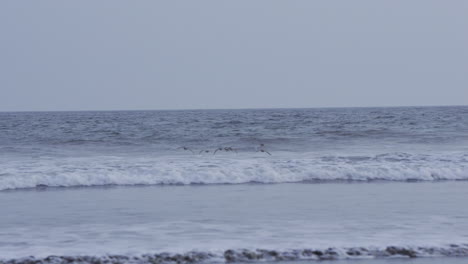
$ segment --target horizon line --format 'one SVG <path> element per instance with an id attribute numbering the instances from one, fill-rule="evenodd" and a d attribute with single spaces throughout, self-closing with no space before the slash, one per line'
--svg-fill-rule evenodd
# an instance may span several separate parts
<path id="1" fill-rule="evenodd" d="M 94 109 L 86 110 L 7 110 L 5 111 L 0 109 L 0 113 L 19 113 L 42 112 L 108 112 L 131 111 L 205 111 L 228 110 L 275 110 L 298 109 L 327 109 L 350 108 L 402 108 L 425 107 L 464 107 L 468 105 L 397 105 L 395 106 L 333 106 L 311 107 L 261 107 L 227 108 L 177 108 L 155 109 L 102 109 L 98 110 Z"/>

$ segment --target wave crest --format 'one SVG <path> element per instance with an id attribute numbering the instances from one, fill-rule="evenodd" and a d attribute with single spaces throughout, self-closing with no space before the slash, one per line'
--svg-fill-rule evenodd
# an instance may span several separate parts
<path id="1" fill-rule="evenodd" d="M 93 157 L 77 157 L 12 161 L 0 164 L 0 190 L 42 187 L 46 186 L 59 187 L 120 185 L 211 184 L 276 183 L 344 181 L 429 181 L 452 180 L 468 180 L 468 166 L 467 155 L 438 156 L 418 155 L 403 153 L 389 153 L 373 156 L 331 156 L 287 158 L 283 157 L 267 158 L 262 157 L 228 156 L 213 157 L 201 156 L 161 157 L 152 158 L 146 157 L 113 157 L 109 156 Z"/>

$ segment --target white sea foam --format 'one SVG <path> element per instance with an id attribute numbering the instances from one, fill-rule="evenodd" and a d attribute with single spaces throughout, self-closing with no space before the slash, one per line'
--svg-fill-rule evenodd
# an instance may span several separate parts
<path id="1" fill-rule="evenodd" d="M 309 182 L 318 181 L 372 181 L 376 180 L 393 181 L 426 181 L 449 180 L 468 180 L 468 159 L 466 154 L 439 155 L 419 155 L 403 153 L 389 153 L 369 156 L 338 156 L 334 155 L 322 156 L 298 156 L 294 157 L 286 156 L 271 157 L 253 156 L 191 156 L 187 155 L 164 157 L 127 157 L 119 156 L 68 157 L 49 159 L 24 159 L 7 161 L 0 163 L 0 190 L 24 188 L 33 188 L 39 186 L 64 187 L 77 186 L 126 185 L 187 184 L 223 184 L 260 183 Z"/>

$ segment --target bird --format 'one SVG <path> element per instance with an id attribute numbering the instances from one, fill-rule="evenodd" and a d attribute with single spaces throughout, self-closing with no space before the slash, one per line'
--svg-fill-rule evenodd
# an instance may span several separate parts
<path id="1" fill-rule="evenodd" d="M 182 147 L 178 147 L 177 149 L 181 149 L 190 151 L 191 152 L 193 153 L 191 154 L 195 154 L 193 150 L 185 146 L 180 146 Z"/>
<path id="2" fill-rule="evenodd" d="M 256 152 L 260 152 L 267 153 L 269 155 L 273 155 L 267 151 L 263 149 L 261 149 Z"/>
<path id="3" fill-rule="evenodd" d="M 224 150 L 223 149 L 223 147 L 220 147 L 215 150 L 214 151 L 213 155 L 217 154 L 216 153 L 216 152 Z"/>
<path id="4" fill-rule="evenodd" d="M 199 155 L 203 153 L 208 153 L 211 151 L 209 150 L 201 150 L 199 153 Z"/>
<path id="5" fill-rule="evenodd" d="M 237 150 L 231 147 L 219 147 L 215 150 L 214 151 L 213 155 L 217 154 L 215 153 L 219 151 L 233 152 L 237 153 Z"/>
<path id="6" fill-rule="evenodd" d="M 258 153 L 259 150 L 264 148 L 265 146 L 266 145 L 262 143 L 255 147 L 255 149 Z"/>
<path id="7" fill-rule="evenodd" d="M 260 147 L 255 148 L 257 149 L 256 152 L 268 153 L 266 154 L 271 155 L 272 155 L 271 153 L 264 149 L 265 145 L 265 144 L 262 143 L 258 146 Z"/>
<path id="8" fill-rule="evenodd" d="M 226 152 L 230 152 L 229 151 L 237 153 L 237 150 L 231 147 L 224 147 L 224 149 Z"/>

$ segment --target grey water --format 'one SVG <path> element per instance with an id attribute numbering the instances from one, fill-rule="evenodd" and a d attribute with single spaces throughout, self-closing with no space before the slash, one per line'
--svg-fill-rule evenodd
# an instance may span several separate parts
<path id="1" fill-rule="evenodd" d="M 468 255 L 468 212 L 465 206 L 468 196 L 468 106 L 444 107 L 286 109 L 151 111 L 48 112 L 0 112 L 0 261 L 28 261 L 32 258 L 48 264 L 68 260 L 59 257 L 73 257 L 75 262 L 89 263 L 97 260 L 139 263 L 188 261 L 193 262 L 293 261 L 305 260 L 366 261 L 407 263 L 415 257 L 441 257 L 454 263 Z"/>
<path id="2" fill-rule="evenodd" d="M 395 256 L 386 251 L 387 247 L 399 247 L 415 251 L 415 256 L 468 256 L 468 182 L 448 182 L 407 183 L 403 182 L 339 184 L 334 183 L 314 184 L 263 184 L 229 185 L 120 187 L 107 187 L 14 191 L 0 192 L 0 205 L 2 212 L 0 219 L 0 251 L 4 258 L 62 256 L 104 256 L 108 254 L 136 256 L 166 252 L 173 254 L 181 254 L 194 251 L 213 255 L 214 260 L 224 260 L 224 252 L 229 249 L 239 253 L 232 258 L 238 261 L 247 261 L 241 250 L 274 250 L 289 257 L 296 250 L 326 250 L 333 247 L 337 259 L 357 256 L 347 252 L 351 249 L 358 251 L 361 257 L 381 258 Z M 295 259 L 308 259 L 301 254 Z"/>
<path id="3" fill-rule="evenodd" d="M 391 180 L 409 181 L 430 180 L 468 180 L 468 107 L 452 107 L 355 108 L 301 109 L 156 111 L 72 112 L 36 112 L 0 113 L 0 189 L 29 188 L 39 186 L 70 186 L 176 184 L 210 184 L 260 182 L 269 183 L 343 180 L 348 181 Z M 220 151 L 213 156 L 215 150 L 221 147 L 232 147 L 235 151 Z M 257 151 L 263 148 L 273 155 Z"/>

